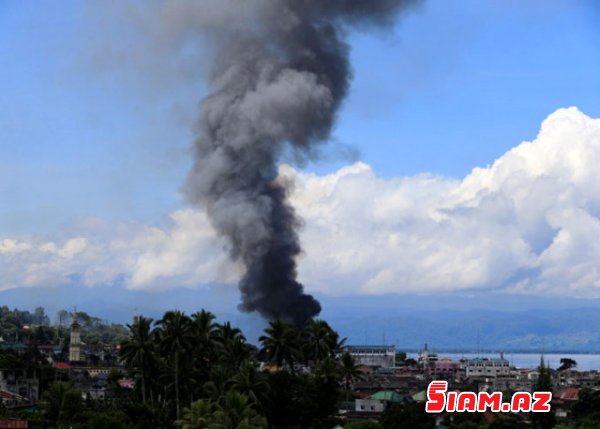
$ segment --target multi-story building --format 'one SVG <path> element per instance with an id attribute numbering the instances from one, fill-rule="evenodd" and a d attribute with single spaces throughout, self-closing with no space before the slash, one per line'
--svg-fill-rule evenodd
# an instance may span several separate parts
<path id="1" fill-rule="evenodd" d="M 501 353 L 499 358 L 483 358 L 467 359 L 461 360 L 461 366 L 465 373 L 466 377 L 489 377 L 508 376 L 510 373 L 510 364 L 508 360 L 504 358 L 503 354 Z"/>
<path id="2" fill-rule="evenodd" d="M 3 403 L 12 402 L 16 402 L 27 401 L 34 402 L 39 399 L 39 380 L 36 376 L 36 369 L 5 368 L 0 368 L 0 392 L 9 392 L 16 396 L 8 399 L 3 393 Z"/>
<path id="3" fill-rule="evenodd" d="M 433 378 L 447 380 L 454 379 L 461 370 L 461 366 L 460 362 L 452 360 L 448 358 L 439 358 L 434 362 L 429 364 L 425 369 L 428 375 Z"/>
<path id="4" fill-rule="evenodd" d="M 379 345 L 357 345 L 353 346 L 347 346 L 346 349 L 355 359 L 359 365 L 387 368 L 393 367 L 395 364 L 395 357 L 396 353 L 395 346 Z"/>

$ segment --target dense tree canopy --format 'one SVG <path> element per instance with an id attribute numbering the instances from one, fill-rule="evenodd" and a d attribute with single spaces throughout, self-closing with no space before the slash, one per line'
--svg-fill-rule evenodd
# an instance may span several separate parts
<path id="1" fill-rule="evenodd" d="M 168 311 L 158 321 L 140 315 L 129 326 L 120 344 L 119 361 L 125 366 L 109 373 L 106 380 L 114 400 L 93 402 L 61 374 L 29 352 L 18 355 L 10 351 L 0 351 L 0 367 L 35 369 L 43 392 L 41 410 L 28 416 L 31 428 L 116 429 L 169 428 L 197 429 L 263 429 L 275 427 L 314 428 L 333 428 L 340 424 L 350 429 L 424 429 L 436 427 L 436 416 L 425 413 L 423 405 L 408 399 L 385 410 L 378 421 L 345 422 L 337 416 L 340 403 L 354 399 L 352 386 L 365 375 L 352 355 L 343 350 L 344 339 L 323 320 L 312 320 L 302 329 L 285 321 L 273 320 L 266 327 L 257 347 L 249 343 L 241 330 L 228 322 L 218 323 L 213 313 L 202 310 L 190 316 L 180 311 Z M 23 331 L 24 321 L 47 321 L 43 308 L 30 313 L 1 307 L 0 323 L 14 328 L 17 335 L 27 334 L 31 345 L 63 341 L 69 336 L 63 312 L 58 314 L 58 326 L 31 323 L 29 329 Z M 460 413 L 444 416 L 443 425 L 449 429 L 493 429 L 523 427 L 546 429 L 554 426 L 554 413 L 532 413 L 526 426 L 514 415 L 497 415 L 490 419 L 479 413 Z M 573 419 L 571 427 L 563 421 L 561 428 L 593 428 L 599 418 L 600 398 L 598 392 L 583 389 L 572 408 Z M 77 316 L 89 336 L 111 326 L 80 311 Z M 534 390 L 553 390 L 550 372 L 542 360 Z M 124 392 L 117 381 L 129 377 L 135 381 L 133 391 Z M 561 362 L 568 367 L 572 362 Z"/>
<path id="2" fill-rule="evenodd" d="M 217 323 L 213 314 L 203 310 L 189 316 L 179 311 L 167 312 L 158 322 L 141 316 L 129 328 L 129 338 L 121 344 L 121 357 L 127 366 L 129 374 L 137 381 L 135 393 L 146 409 L 139 409 L 155 422 L 165 417 L 185 428 L 205 427 L 210 428 L 261 428 L 274 425 L 312 427 L 320 427 L 329 423 L 348 383 L 360 376 L 357 366 L 350 356 L 341 354 L 343 339 L 323 320 L 312 321 L 302 330 L 287 322 L 279 320 L 270 322 L 260 340 L 260 350 L 249 344 L 240 329 L 228 323 Z M 300 363 L 314 367 L 311 374 L 299 374 L 295 369 Z M 270 363 L 272 368 L 260 371 L 258 367 L 259 358 Z"/>

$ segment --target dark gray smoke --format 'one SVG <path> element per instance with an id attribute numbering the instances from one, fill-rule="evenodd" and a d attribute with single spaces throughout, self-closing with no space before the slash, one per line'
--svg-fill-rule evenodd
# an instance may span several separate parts
<path id="1" fill-rule="evenodd" d="M 213 21 L 205 20 L 216 54 L 211 82 L 211 94 L 203 100 L 201 111 L 201 135 L 195 143 L 195 161 L 185 189 L 192 201 L 206 207 L 214 227 L 230 241 L 233 258 L 243 263 L 245 271 L 239 285 L 242 296 L 241 310 L 257 311 L 266 319 L 283 318 L 301 325 L 321 311 L 320 303 L 304 291 L 297 279 L 296 259 L 301 251 L 298 233 L 301 223 L 286 199 L 288 188 L 278 177 L 277 163 L 285 147 L 302 159 L 313 156 L 316 146 L 328 138 L 339 106 L 347 94 L 350 78 L 349 47 L 345 41 L 345 33 L 350 26 L 384 26 L 392 23 L 399 12 L 417 1 L 387 0 L 254 0 L 224 1 L 222 5 L 206 0 L 198 12 L 215 17 Z"/>

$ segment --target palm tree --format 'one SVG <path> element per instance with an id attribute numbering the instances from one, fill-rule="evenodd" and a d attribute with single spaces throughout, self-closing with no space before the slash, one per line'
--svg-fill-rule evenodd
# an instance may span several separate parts
<path id="1" fill-rule="evenodd" d="M 241 366 L 235 376 L 231 379 L 230 388 L 247 396 L 251 402 L 259 409 L 264 409 L 264 406 L 269 389 L 269 385 L 265 379 L 263 374 L 258 372 L 255 363 L 246 360 Z"/>
<path id="2" fill-rule="evenodd" d="M 231 323 L 228 321 L 221 325 L 217 325 L 216 337 L 221 343 L 225 343 L 230 340 L 242 335 L 241 329 L 232 327 Z"/>
<path id="3" fill-rule="evenodd" d="M 200 400 L 193 403 L 190 408 L 184 409 L 183 418 L 175 422 L 179 426 L 183 429 L 267 429 L 267 420 L 259 414 L 251 405 L 247 397 L 244 395 L 234 391 L 230 391 L 223 398 L 222 404 L 218 404 L 212 401 Z"/>
<path id="4" fill-rule="evenodd" d="M 209 376 L 209 371 L 213 362 L 217 359 L 219 344 L 217 337 L 217 329 L 218 325 L 215 321 L 215 315 L 208 311 L 202 310 L 192 314 L 192 327 L 194 334 L 194 338 L 193 355 L 194 359 L 193 364 L 194 370 L 191 376 L 193 385 L 197 386 L 194 390 L 201 390 L 203 384 Z"/>
<path id="5" fill-rule="evenodd" d="M 347 338 L 340 338 L 338 333 L 332 330 L 329 339 L 329 343 L 331 351 L 331 357 L 337 357 L 343 354 L 345 345 Z"/>
<path id="6" fill-rule="evenodd" d="M 298 345 L 299 341 L 297 328 L 292 324 L 288 322 L 280 320 L 272 320 L 264 331 L 266 335 L 261 336 L 259 340 L 262 344 L 263 349 L 266 353 L 268 359 L 279 367 L 282 367 L 284 363 L 287 363 L 293 372 L 293 365 L 295 357 L 299 355 Z"/>
<path id="7" fill-rule="evenodd" d="M 212 427 L 214 420 L 214 405 L 209 401 L 203 400 L 199 400 L 192 403 L 190 407 L 183 410 L 183 415 L 182 419 L 176 421 L 176 425 L 181 427 L 183 429 L 208 429 Z"/>
<path id="8" fill-rule="evenodd" d="M 325 320 L 311 320 L 305 328 L 304 333 L 305 340 L 304 344 L 305 356 L 308 360 L 312 360 L 317 363 L 329 356 L 331 356 L 333 352 L 333 348 L 337 342 L 337 338 L 333 338 L 334 334 L 337 335 L 331 328 Z"/>
<path id="9" fill-rule="evenodd" d="M 225 394 L 229 389 L 231 381 L 231 373 L 227 369 L 222 366 L 216 366 L 211 369 L 209 376 L 209 380 L 204 384 L 203 388 L 205 393 L 212 399 L 216 401 L 220 400 Z"/>
<path id="10" fill-rule="evenodd" d="M 317 379 L 324 383 L 329 384 L 333 384 L 338 385 L 340 377 L 342 376 L 342 369 L 340 363 L 334 359 L 328 356 L 329 357 L 324 358 L 315 369 L 314 374 Z"/>
<path id="11" fill-rule="evenodd" d="M 241 365 L 250 357 L 251 347 L 246 341 L 245 337 L 241 334 L 228 340 L 223 344 L 220 361 L 226 369 L 227 369 L 232 373 L 236 372 Z"/>
<path id="12" fill-rule="evenodd" d="M 267 420 L 255 410 L 250 403 L 248 397 L 236 391 L 229 391 L 224 397 L 221 405 L 218 410 L 214 413 L 215 425 L 215 429 L 267 429 Z"/>
<path id="13" fill-rule="evenodd" d="M 128 325 L 130 332 L 130 338 L 121 344 L 120 355 L 128 366 L 135 369 L 141 378 L 142 384 L 142 399 L 144 404 L 146 404 L 146 396 L 150 375 L 155 367 L 157 359 L 154 337 L 151 329 L 152 319 L 140 316 L 133 325 Z"/>
<path id="14" fill-rule="evenodd" d="M 57 381 L 50 385 L 42 397 L 44 401 L 44 411 L 46 421 L 52 426 L 62 427 L 73 419 L 81 409 L 81 399 L 82 401 L 81 391 L 74 388 L 70 382 Z"/>
<path id="15" fill-rule="evenodd" d="M 162 319 L 157 322 L 159 338 L 159 346 L 163 355 L 172 363 L 176 401 L 176 408 L 177 420 L 180 416 L 180 390 L 182 366 L 181 358 L 185 353 L 189 353 L 192 349 L 194 337 L 190 318 L 180 311 L 169 311 L 164 314 Z"/>
<path id="16" fill-rule="evenodd" d="M 346 391 L 346 400 L 348 400 L 350 389 L 353 381 L 362 379 L 363 375 L 360 369 L 360 365 L 356 364 L 354 357 L 350 353 L 346 352 L 342 354 L 340 361 L 341 365 L 342 380 L 344 380 Z"/>
<path id="17" fill-rule="evenodd" d="M 195 336 L 202 347 L 202 352 L 208 352 L 213 350 L 216 340 L 216 332 L 218 325 L 215 321 L 215 315 L 208 311 L 202 310 L 192 314 L 193 328 Z"/>

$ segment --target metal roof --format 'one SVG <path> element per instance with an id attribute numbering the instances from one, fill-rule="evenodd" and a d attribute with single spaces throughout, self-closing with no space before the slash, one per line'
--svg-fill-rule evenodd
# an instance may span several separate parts
<path id="1" fill-rule="evenodd" d="M 404 396 L 394 391 L 387 391 L 381 390 L 383 391 L 379 391 L 372 395 L 366 399 L 380 400 L 392 402 L 401 402 L 404 400 Z"/>

